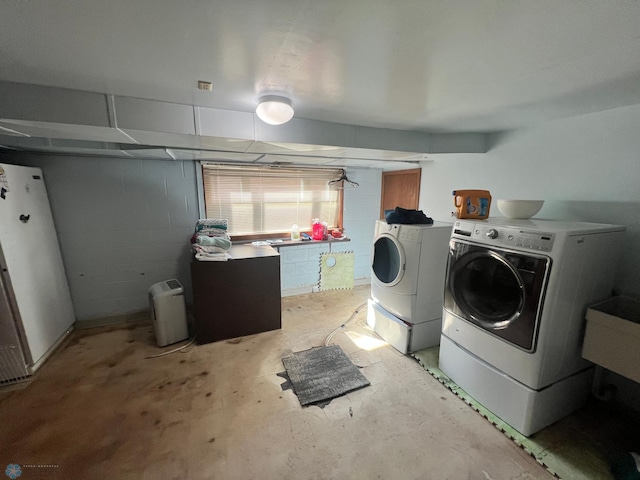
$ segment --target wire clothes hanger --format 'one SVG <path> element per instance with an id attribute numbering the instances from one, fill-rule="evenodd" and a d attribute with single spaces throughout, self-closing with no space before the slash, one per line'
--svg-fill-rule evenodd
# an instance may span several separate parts
<path id="1" fill-rule="evenodd" d="M 358 183 L 348 179 L 344 170 L 341 170 L 341 177 L 335 180 L 330 180 L 328 183 L 329 186 L 336 189 L 356 188 L 360 187 Z"/>

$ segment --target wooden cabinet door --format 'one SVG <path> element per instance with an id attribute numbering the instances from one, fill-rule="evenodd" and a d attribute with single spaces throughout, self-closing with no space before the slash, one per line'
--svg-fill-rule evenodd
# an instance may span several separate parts
<path id="1" fill-rule="evenodd" d="M 420 192 L 421 168 L 408 170 L 383 172 L 382 177 L 382 186 L 381 199 L 380 218 L 384 220 L 384 214 L 385 210 L 392 210 L 398 207 L 409 209 L 418 209 L 419 196 Z"/>

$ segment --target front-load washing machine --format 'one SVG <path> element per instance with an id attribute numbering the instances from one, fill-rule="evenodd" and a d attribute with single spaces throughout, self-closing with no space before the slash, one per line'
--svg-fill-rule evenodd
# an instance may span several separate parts
<path id="1" fill-rule="evenodd" d="M 367 318 L 368 323 L 382 338 L 401 352 L 406 353 L 437 345 L 440 339 L 442 311 L 442 299 L 449 238 L 451 234 L 452 224 L 438 222 L 428 225 L 389 224 L 379 219 L 376 223 L 371 263 L 372 264 L 371 297 Z"/>
<path id="2" fill-rule="evenodd" d="M 532 434 L 584 405 L 591 387 L 593 368 L 581 356 L 587 306 L 611 295 L 625 227 L 612 225 L 538 220 L 489 219 L 484 221 L 461 220 L 455 222 L 450 240 L 444 294 L 443 323 L 439 362 L 441 370 L 469 394 L 503 420 L 525 435 Z"/>

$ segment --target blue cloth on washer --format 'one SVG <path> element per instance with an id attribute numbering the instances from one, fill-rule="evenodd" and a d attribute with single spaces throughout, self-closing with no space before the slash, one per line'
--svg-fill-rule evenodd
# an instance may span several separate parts
<path id="1" fill-rule="evenodd" d="M 434 222 L 432 218 L 428 217 L 420 210 L 413 210 L 397 207 L 391 211 L 385 211 L 385 219 L 388 224 L 433 224 Z"/>

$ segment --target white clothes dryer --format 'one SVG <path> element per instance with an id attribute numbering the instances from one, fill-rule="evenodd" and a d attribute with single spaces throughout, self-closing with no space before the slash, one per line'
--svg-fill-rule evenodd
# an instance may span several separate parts
<path id="1" fill-rule="evenodd" d="M 379 219 L 376 223 L 371 262 L 371 298 L 368 315 L 368 323 L 378 334 L 402 353 L 406 353 L 437 345 L 440 339 L 442 311 L 442 297 L 449 239 L 451 235 L 452 224 L 438 222 L 428 225 L 389 224 Z"/>
<path id="2" fill-rule="evenodd" d="M 440 368 L 455 382 L 488 409 L 525 435 L 532 434 L 584 405 L 591 387 L 593 367 L 581 357 L 586 307 L 611 295 L 625 227 L 612 225 L 538 220 L 490 219 L 483 221 L 460 220 L 455 222 L 449 246 L 443 310 L 443 326 L 440 347 Z"/>

